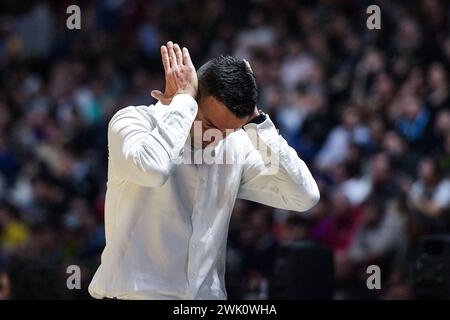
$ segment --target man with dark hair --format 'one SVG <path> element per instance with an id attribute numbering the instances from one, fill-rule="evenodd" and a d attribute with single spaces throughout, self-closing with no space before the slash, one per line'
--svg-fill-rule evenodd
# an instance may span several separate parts
<path id="1" fill-rule="evenodd" d="M 232 57 L 219 57 L 208 62 L 196 72 L 187 49 L 169 42 L 160 48 L 166 81 L 165 93 L 154 90 L 151 95 L 160 101 L 152 106 L 132 106 L 119 110 L 109 122 L 108 131 L 109 162 L 105 212 L 106 246 L 102 254 L 101 264 L 88 289 L 94 298 L 141 299 L 227 299 L 224 281 L 226 245 L 229 221 L 236 197 L 288 210 L 306 211 L 319 201 L 319 189 L 306 165 L 278 133 L 269 117 L 256 107 L 257 89 L 255 78 L 248 62 Z M 221 162 L 226 154 L 226 163 Z"/>
<path id="2" fill-rule="evenodd" d="M 243 118 L 253 114 L 257 100 L 257 85 L 254 75 L 246 61 L 230 56 L 221 56 L 204 64 L 197 72 L 199 84 L 199 97 L 203 96 L 205 97 L 212 96 L 229 108 L 234 115 Z"/>

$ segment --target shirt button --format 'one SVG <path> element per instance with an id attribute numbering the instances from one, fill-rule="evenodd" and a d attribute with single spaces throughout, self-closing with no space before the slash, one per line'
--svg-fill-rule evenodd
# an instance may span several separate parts
<path id="1" fill-rule="evenodd" d="M 195 244 L 191 244 L 191 248 L 194 249 L 196 248 L 196 244 L 194 243 Z"/>
<path id="2" fill-rule="evenodd" d="M 200 181 L 203 185 L 206 181 L 206 179 L 202 177 L 200 180 Z"/>

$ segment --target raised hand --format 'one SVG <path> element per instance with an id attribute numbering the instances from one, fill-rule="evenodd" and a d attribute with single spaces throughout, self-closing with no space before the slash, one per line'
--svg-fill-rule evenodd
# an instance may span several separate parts
<path id="1" fill-rule="evenodd" d="M 177 43 L 173 44 L 170 40 L 165 47 L 165 45 L 161 46 L 161 55 L 164 68 L 166 85 L 164 94 L 158 90 L 151 90 L 151 96 L 158 100 L 163 104 L 169 104 L 174 96 L 178 94 L 185 93 L 190 95 L 195 98 L 197 94 L 198 86 L 198 81 L 196 71 L 191 60 L 188 49 L 183 47 L 182 51 Z"/>

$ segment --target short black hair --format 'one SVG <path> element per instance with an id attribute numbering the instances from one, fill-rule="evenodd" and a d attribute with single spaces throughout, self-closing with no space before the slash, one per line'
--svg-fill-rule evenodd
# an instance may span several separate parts
<path id="1" fill-rule="evenodd" d="M 243 118 L 252 114 L 256 106 L 257 94 L 257 86 L 255 77 L 252 71 L 247 65 L 244 60 L 231 56 L 220 56 L 205 63 L 198 71 L 199 91 L 201 97 L 212 96 L 222 103 L 238 117 Z"/>

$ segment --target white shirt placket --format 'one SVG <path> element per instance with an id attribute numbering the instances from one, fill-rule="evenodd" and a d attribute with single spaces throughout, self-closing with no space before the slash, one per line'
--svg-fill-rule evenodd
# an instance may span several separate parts
<path id="1" fill-rule="evenodd" d="M 198 258 L 200 248 L 199 247 L 198 240 L 201 236 L 202 231 L 201 222 L 202 218 L 201 216 L 203 211 L 203 196 L 206 191 L 206 183 L 207 181 L 205 177 L 206 171 L 202 165 L 198 165 L 197 170 L 197 187 L 195 195 L 195 199 L 196 199 L 191 218 L 192 228 L 192 234 L 189 241 L 187 270 L 188 288 L 190 298 L 193 299 L 198 291 L 198 273 L 200 269 Z"/>

